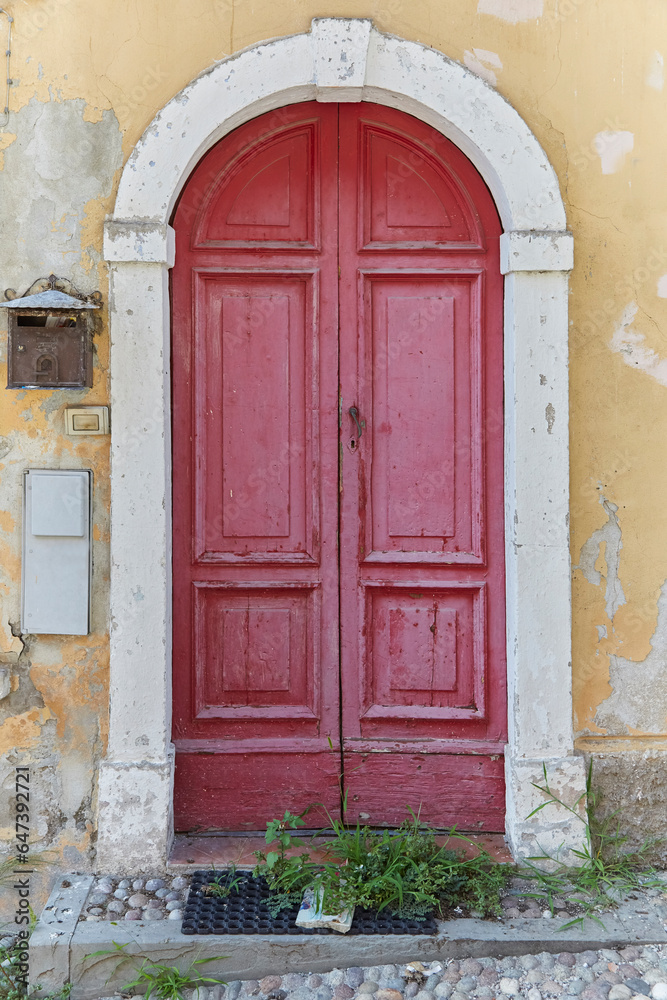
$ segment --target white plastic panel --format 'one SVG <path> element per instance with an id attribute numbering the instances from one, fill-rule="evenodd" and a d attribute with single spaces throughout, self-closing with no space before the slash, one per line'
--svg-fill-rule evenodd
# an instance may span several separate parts
<path id="1" fill-rule="evenodd" d="M 30 476 L 32 496 L 31 511 L 31 531 L 33 535 L 72 536 L 84 536 L 88 502 L 89 486 L 87 474 L 53 473 L 44 472 Z"/>
<path id="2" fill-rule="evenodd" d="M 91 558 L 91 473 L 87 470 L 28 470 L 24 477 L 22 626 L 23 633 L 84 635 L 89 633 Z"/>

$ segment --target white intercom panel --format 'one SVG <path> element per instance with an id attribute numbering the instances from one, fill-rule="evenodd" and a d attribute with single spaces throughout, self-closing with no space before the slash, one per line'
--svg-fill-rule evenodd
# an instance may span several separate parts
<path id="1" fill-rule="evenodd" d="M 21 625 L 23 633 L 42 634 L 87 635 L 90 629 L 91 549 L 91 495 L 92 475 L 89 470 L 28 470 L 24 474 L 23 555 Z"/>

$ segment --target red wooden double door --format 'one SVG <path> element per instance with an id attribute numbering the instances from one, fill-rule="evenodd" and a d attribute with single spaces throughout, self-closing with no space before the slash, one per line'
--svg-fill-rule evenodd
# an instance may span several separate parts
<path id="1" fill-rule="evenodd" d="M 237 129 L 212 148 L 195 169 L 176 209 L 177 262 L 173 274 L 173 513 L 175 828 L 261 830 L 268 818 L 321 801 L 334 815 L 340 811 L 340 781 L 347 791 L 348 817 L 381 826 L 398 824 L 409 806 L 434 824 L 501 831 L 504 817 L 503 746 L 506 734 L 503 504 L 502 282 L 498 259 L 499 220 L 490 194 L 470 161 L 439 132 L 403 113 L 374 105 L 305 103 L 272 112 Z"/>

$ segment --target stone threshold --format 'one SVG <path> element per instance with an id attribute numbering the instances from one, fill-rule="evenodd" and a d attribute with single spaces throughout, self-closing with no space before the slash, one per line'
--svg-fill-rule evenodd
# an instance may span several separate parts
<path id="1" fill-rule="evenodd" d="M 185 873 L 200 869 L 225 868 L 234 865 L 238 868 L 252 868 L 256 865 L 255 851 L 266 850 L 267 845 L 263 834 L 227 834 L 217 835 L 205 834 L 179 834 L 175 836 L 167 867 L 169 874 Z M 471 834 L 461 836 L 435 836 L 438 844 L 445 844 L 453 850 L 462 851 L 467 857 L 476 854 L 475 845 L 486 849 L 495 861 L 513 864 L 513 859 L 502 834 Z M 314 846 L 321 842 L 319 838 L 297 833 L 297 840 L 303 843 L 303 848 L 297 846 L 292 853 L 298 853 L 307 846 Z"/>
<path id="2" fill-rule="evenodd" d="M 184 936 L 180 930 L 180 922 L 107 921 L 93 922 L 79 920 L 95 876 L 70 875 L 60 878 L 48 901 L 30 940 L 30 983 L 40 988 L 39 996 L 60 990 L 65 983 L 72 982 L 71 1000 L 90 1000 L 118 993 L 133 976 L 130 962 L 119 968 L 119 957 L 111 955 L 85 959 L 88 954 L 126 944 L 128 953 L 185 969 L 197 958 L 227 956 L 205 966 L 209 974 L 229 981 L 255 979 L 292 972 L 322 972 L 337 968 L 407 963 L 418 957 L 421 962 L 458 958 L 519 956 L 539 952 L 583 951 L 634 945 L 667 944 L 667 926 L 644 898 L 624 902 L 617 910 L 603 915 L 604 927 L 589 919 L 582 929 L 559 930 L 558 921 L 537 921 L 525 918 L 500 921 L 465 918 L 440 922 L 436 936 L 387 935 L 357 936 L 228 935 Z"/>

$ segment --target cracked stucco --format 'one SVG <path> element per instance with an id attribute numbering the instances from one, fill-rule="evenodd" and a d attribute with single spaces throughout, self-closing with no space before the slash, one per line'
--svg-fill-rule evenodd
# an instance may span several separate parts
<path id="1" fill-rule="evenodd" d="M 5 248 L 0 254 L 0 264 L 3 283 L 1 291 L 10 286 L 21 292 L 47 269 L 66 276 L 81 286 L 88 286 L 90 267 L 101 262 L 99 247 L 84 242 L 82 233 L 88 202 L 110 196 L 116 172 L 122 164 L 121 135 L 114 113 L 106 110 L 96 124 L 84 120 L 85 100 L 42 103 L 34 99 L 18 112 L 10 116 L 10 127 L 18 138 L 5 150 L 0 205 L 0 231 Z M 84 268 L 82 250 L 86 252 Z"/>
<path id="2" fill-rule="evenodd" d="M 94 385 L 89 391 L 0 391 L 0 665 L 9 679 L 10 693 L 0 701 L 0 788 L 8 792 L 0 797 L 0 857 L 12 842 L 11 788 L 15 765 L 31 766 L 31 837 L 35 850 L 55 849 L 68 867 L 84 869 L 91 864 L 95 827 L 96 770 L 106 739 L 108 539 L 108 438 L 71 439 L 64 435 L 64 410 L 67 405 L 107 402 L 108 339 L 104 319 L 98 323 L 94 340 Z M 22 292 L 35 280 L 52 272 L 72 279 L 84 292 L 105 287 L 99 224 L 111 206 L 111 194 L 122 161 L 121 134 L 115 114 L 107 109 L 94 121 L 86 120 L 87 102 L 83 99 L 41 101 L 33 97 L 11 115 L 12 142 L 4 145 L 0 174 L 0 297 L 8 286 Z M 23 470 L 32 467 L 90 468 L 94 478 L 94 552 L 93 633 L 88 637 L 20 636 L 21 504 Z M 0 309 L 0 363 L 6 364 L 6 314 Z M 49 879 L 34 885 L 36 909 Z"/>
<path id="3" fill-rule="evenodd" d="M 642 661 L 637 662 L 612 654 L 610 658 L 610 684 L 614 692 L 598 706 L 594 722 L 610 735 L 631 735 L 637 733 L 646 733 L 661 735 L 667 732 L 667 585 L 662 591 L 658 604 L 658 621 L 651 640 L 651 651 Z"/>

